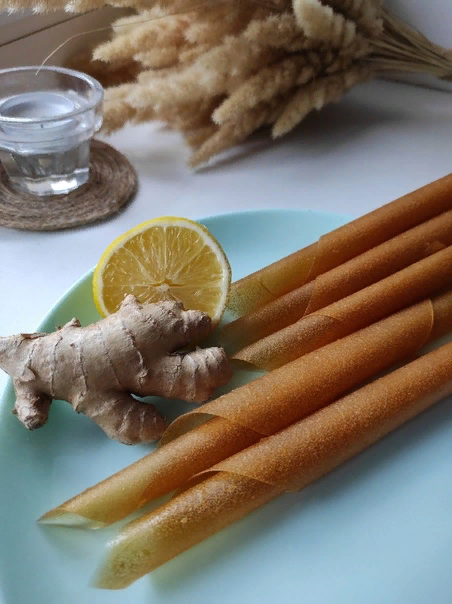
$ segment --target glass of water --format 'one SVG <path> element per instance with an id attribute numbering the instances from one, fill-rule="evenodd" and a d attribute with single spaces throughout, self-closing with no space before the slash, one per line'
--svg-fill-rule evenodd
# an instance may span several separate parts
<path id="1" fill-rule="evenodd" d="M 40 68 L 31 66 L 0 70 L 0 159 L 8 175 L 12 187 L 17 191 L 42 196 L 68 193 L 85 183 L 89 177 L 90 142 L 95 132 L 99 130 L 102 123 L 103 88 L 99 82 L 87 75 L 76 71 L 57 67 L 46 67 Z"/>

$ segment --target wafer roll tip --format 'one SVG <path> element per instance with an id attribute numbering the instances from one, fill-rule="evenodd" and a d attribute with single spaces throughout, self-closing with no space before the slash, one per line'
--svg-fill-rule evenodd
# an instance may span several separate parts
<path id="1" fill-rule="evenodd" d="M 120 590 L 126 588 L 142 576 L 142 572 L 134 572 L 134 560 L 140 565 L 140 552 L 144 557 L 148 552 L 133 551 L 133 555 L 129 557 L 123 551 L 126 540 L 121 534 L 108 543 L 106 554 L 101 564 L 97 569 L 90 582 L 90 586 L 97 589 Z M 123 557 L 115 555 L 118 550 L 123 553 Z"/>
<path id="2" fill-rule="evenodd" d="M 97 521 L 87 517 L 82 516 L 78 514 L 61 511 L 57 508 L 46 513 L 37 520 L 38 524 L 69 527 L 85 529 L 99 529 L 107 527 L 107 523 Z"/>

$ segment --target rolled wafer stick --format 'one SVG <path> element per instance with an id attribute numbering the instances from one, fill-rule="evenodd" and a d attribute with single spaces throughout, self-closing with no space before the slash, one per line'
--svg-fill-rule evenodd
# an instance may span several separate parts
<path id="1" fill-rule="evenodd" d="M 240 280 L 233 284 L 228 305 L 230 310 L 238 316 L 244 315 L 290 291 L 312 280 L 316 277 L 378 245 L 444 212 L 452 209 L 452 173 L 375 210 L 323 236 L 316 242 Z"/>
<path id="2" fill-rule="evenodd" d="M 230 355 L 255 342 L 294 323 L 307 314 L 317 311 L 374 283 L 422 259 L 444 247 L 452 245 L 452 211 L 448 211 L 411 229 L 320 275 L 310 282 L 227 324 L 218 331 L 216 338 L 219 345 L 223 346 Z"/>
<path id="3" fill-rule="evenodd" d="M 452 343 L 449 343 L 362 388 L 282 431 L 261 441 L 211 468 L 204 481 L 195 484 L 156 510 L 128 524 L 110 544 L 106 559 L 103 563 L 97 577 L 97 586 L 109 589 L 121 589 L 203 540 L 248 514 L 284 492 L 300 490 L 365 449 L 452 392 Z"/>
<path id="4" fill-rule="evenodd" d="M 231 357 L 249 363 L 261 369 L 272 370 L 292 361 L 297 358 L 360 329 L 412 304 L 447 286 L 452 286 L 452 245 L 376 283 L 313 313 L 307 315 L 295 323 L 264 338 L 246 347 Z"/>
<path id="5" fill-rule="evenodd" d="M 160 448 L 45 514 L 39 521 L 43 523 L 94 529 L 102 528 L 122 519 L 152 500 L 172 491 L 180 486 L 194 474 L 209 467 L 211 458 L 217 462 L 258 441 L 262 436 L 253 431 L 219 418 L 212 418 L 166 446 Z"/>
<path id="6" fill-rule="evenodd" d="M 165 433 L 163 445 L 156 451 L 50 511 L 41 518 L 41 522 L 64 525 L 78 524 L 93 528 L 106 525 L 125 517 L 133 510 L 154 499 L 179 487 L 191 477 L 258 441 L 261 437 L 271 435 L 323 407 L 356 386 L 416 352 L 426 343 L 452 330 L 452 290 L 413 306 L 324 347 L 237 389 L 177 419 Z M 208 417 L 214 418 L 196 427 L 193 426 Z"/>

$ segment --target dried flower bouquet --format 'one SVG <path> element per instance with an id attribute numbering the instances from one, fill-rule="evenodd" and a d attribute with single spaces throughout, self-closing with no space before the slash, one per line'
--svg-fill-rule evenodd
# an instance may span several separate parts
<path id="1" fill-rule="evenodd" d="M 131 123 L 158 120 L 181 132 L 193 151 L 189 165 L 196 168 L 221 152 L 241 142 L 261 126 L 270 125 L 274 139 L 280 137 L 294 128 L 307 114 L 339 99 L 353 86 L 383 72 L 426 72 L 441 78 L 450 78 L 452 74 L 452 55 L 387 11 L 378 0 L 167 0 L 157 3 L 152 0 L 117 0 L 110 3 L 119 6 L 133 6 L 140 14 L 120 19 L 114 24 L 112 39 L 95 49 L 94 58 L 105 62 L 138 64 L 142 67 L 135 81 L 107 89 L 104 129 L 111 132 Z M 47 10 L 62 8 L 80 12 L 105 5 L 103 0 L 46 0 L 36 3 L 32 0 L 0 1 L 0 8 Z"/>

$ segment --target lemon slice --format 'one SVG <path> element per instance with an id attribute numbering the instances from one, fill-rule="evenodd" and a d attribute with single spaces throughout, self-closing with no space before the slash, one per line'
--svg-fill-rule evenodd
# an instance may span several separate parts
<path id="1" fill-rule="evenodd" d="M 95 303 L 101 315 L 106 316 L 116 311 L 127 294 L 133 294 L 142 303 L 152 303 L 167 300 L 181 301 L 186 309 L 206 311 L 215 325 L 220 320 L 226 304 L 231 281 L 231 269 L 226 256 L 220 245 L 203 225 L 185 218 L 167 216 L 144 222 L 116 239 L 103 254 L 95 270 L 93 280 L 93 293 Z"/>

